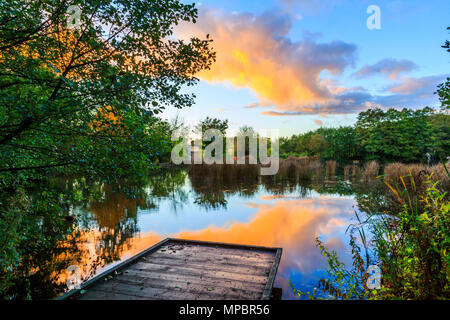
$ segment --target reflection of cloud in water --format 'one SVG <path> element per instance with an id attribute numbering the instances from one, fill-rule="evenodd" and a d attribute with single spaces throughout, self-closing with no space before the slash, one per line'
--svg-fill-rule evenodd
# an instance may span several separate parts
<path id="1" fill-rule="evenodd" d="M 271 204 L 248 203 L 250 206 L 258 208 L 258 212 L 252 217 L 248 223 L 234 222 L 224 227 L 211 226 L 199 231 L 184 231 L 170 236 L 180 238 L 254 245 L 283 247 L 283 254 L 278 273 L 276 285 L 283 287 L 285 297 L 289 297 L 288 279 L 300 274 L 303 282 L 313 282 L 317 280 L 317 270 L 325 268 L 325 261 L 315 244 L 315 238 L 319 236 L 326 241 L 327 247 L 336 251 L 342 256 L 345 242 L 341 237 L 353 215 L 352 206 L 355 200 L 338 198 L 317 198 L 315 199 L 289 200 L 281 200 Z M 152 245 L 166 236 L 161 235 L 151 232 L 133 240 L 133 245 L 131 250 L 123 252 L 130 256 Z"/>
<path id="2" fill-rule="evenodd" d="M 302 199 L 304 197 L 298 196 L 288 195 L 280 194 L 278 195 L 270 195 L 260 196 L 260 199 L 263 200 L 275 200 L 279 199 L 290 200 Z"/>

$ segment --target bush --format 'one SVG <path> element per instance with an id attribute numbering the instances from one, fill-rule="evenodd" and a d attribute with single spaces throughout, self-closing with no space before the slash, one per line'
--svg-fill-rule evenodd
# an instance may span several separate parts
<path id="1" fill-rule="evenodd" d="M 399 176 L 399 184 L 392 185 L 386 180 L 386 184 L 401 206 L 398 212 L 394 207 L 384 212 L 371 215 L 362 223 L 357 214 L 358 224 L 351 226 L 351 236 L 350 245 L 352 249 L 353 265 L 352 270 L 347 270 L 335 252 L 329 252 L 323 244 L 318 239 L 318 245 L 322 253 L 327 259 L 329 266 L 325 277 L 319 281 L 319 289 L 325 294 L 330 294 L 333 299 L 450 299 L 450 205 L 446 198 L 447 192 L 443 191 L 440 182 L 433 181 L 431 175 L 421 183 L 421 187 L 426 186 L 424 190 L 418 188 L 413 176 L 421 167 L 410 167 L 410 174 L 406 176 Z M 366 283 L 368 266 L 373 264 L 378 265 L 382 270 L 381 286 L 380 290 L 369 290 Z M 394 181 L 397 177 L 393 175 L 398 173 L 405 168 L 398 164 L 394 164 L 386 170 Z M 317 293 L 303 293 L 291 286 L 297 295 L 306 295 L 311 299 L 317 299 Z M 362 245 L 357 243 L 353 234 L 358 231 Z M 365 229 L 370 231 L 371 241 L 367 241 Z M 365 255 L 360 254 L 363 248 Z"/>

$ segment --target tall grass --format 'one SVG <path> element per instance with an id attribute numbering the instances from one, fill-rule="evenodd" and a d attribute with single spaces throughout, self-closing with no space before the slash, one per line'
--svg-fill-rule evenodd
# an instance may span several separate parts
<path id="1" fill-rule="evenodd" d="M 333 177 L 335 176 L 337 163 L 335 160 L 330 160 L 326 161 L 326 176 L 329 177 Z"/>
<path id="2" fill-rule="evenodd" d="M 232 164 L 193 164 L 189 166 L 188 172 L 189 176 L 192 180 L 197 180 L 199 179 L 205 182 L 210 181 L 216 181 L 230 182 L 242 180 L 253 180 L 258 178 L 260 169 L 258 164 L 242 164 L 238 165 Z"/>
<path id="3" fill-rule="evenodd" d="M 361 177 L 363 181 L 368 181 L 376 179 L 376 178 L 378 175 L 380 167 L 379 163 L 375 160 L 372 161 L 368 162 L 364 164 L 364 166 L 361 173 Z"/>
<path id="4" fill-rule="evenodd" d="M 314 157 L 297 157 L 291 156 L 286 159 L 281 159 L 280 161 L 279 176 L 302 180 L 311 180 L 319 175 L 322 168 L 322 165 L 318 158 Z"/>
<path id="5" fill-rule="evenodd" d="M 393 185 L 400 185 L 404 183 L 404 187 L 410 191 L 412 191 L 411 179 L 404 179 L 402 183 L 402 177 L 408 176 L 412 177 L 415 185 L 414 187 L 420 192 L 424 191 L 429 187 L 428 180 L 439 181 L 439 186 L 445 190 L 450 190 L 450 179 L 442 163 L 433 166 L 429 166 L 422 164 L 405 164 L 396 162 L 398 163 L 392 163 L 386 166 L 384 170 L 385 181 Z M 450 163 L 447 163 L 447 168 L 450 167 Z"/>
<path id="6" fill-rule="evenodd" d="M 353 161 L 353 164 L 344 166 L 344 178 L 347 179 L 351 178 L 354 179 L 358 176 L 360 175 L 361 171 L 358 161 Z"/>

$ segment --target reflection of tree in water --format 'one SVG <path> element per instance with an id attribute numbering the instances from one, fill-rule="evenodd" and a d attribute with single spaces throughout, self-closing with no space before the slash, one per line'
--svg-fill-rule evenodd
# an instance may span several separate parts
<path id="1" fill-rule="evenodd" d="M 242 197 L 250 197 L 257 191 L 259 182 L 259 170 L 257 165 L 213 165 L 202 164 L 198 165 L 191 165 L 188 170 L 188 173 L 192 188 L 196 195 L 195 203 L 207 209 L 211 209 L 226 208 L 227 204 L 226 195 L 238 194 Z"/>
<path id="2" fill-rule="evenodd" d="M 124 245 L 129 244 L 129 240 L 134 237 L 137 231 L 137 209 L 139 205 L 145 205 L 145 199 L 129 199 L 126 194 L 115 190 L 110 186 L 104 185 L 104 198 L 100 201 L 92 201 L 88 209 L 94 214 L 94 218 L 98 225 L 101 236 L 99 240 L 98 253 L 106 264 L 120 259 Z"/>
<path id="3" fill-rule="evenodd" d="M 182 170 L 177 169 L 175 170 L 166 170 L 155 174 L 148 177 L 144 184 L 140 186 L 123 184 L 119 186 L 104 185 L 102 188 L 103 193 L 100 200 L 91 200 L 87 209 L 92 215 L 93 220 L 97 223 L 98 230 L 100 234 L 97 240 L 97 254 L 101 259 L 103 264 L 107 264 L 115 261 L 119 259 L 125 249 L 129 249 L 131 244 L 131 239 L 134 238 L 138 231 L 137 222 L 138 209 L 142 212 L 149 210 L 156 210 L 158 206 L 158 202 L 163 198 L 169 198 L 175 203 L 179 203 L 188 198 L 186 192 L 181 189 L 185 182 L 186 172 Z"/>
<path id="4" fill-rule="evenodd" d="M 55 296 L 66 288 L 65 282 L 61 280 L 66 274 L 67 268 L 71 265 L 77 265 L 82 261 L 85 253 L 79 243 L 79 236 L 76 225 L 70 219 L 66 219 L 69 211 L 70 202 L 75 202 L 74 192 L 69 192 L 67 186 L 73 182 L 66 179 L 53 178 L 35 185 L 30 185 L 27 189 L 21 190 L 20 194 L 0 192 L 0 200 L 2 215 L 2 220 L 0 224 L 0 241 L 2 249 L 2 259 L 10 257 L 17 261 L 4 260 L 0 269 L 0 297 L 7 299 L 47 299 Z M 17 230 L 21 230 L 20 237 L 17 237 Z M 14 241 L 13 245 L 8 245 L 7 241 Z M 7 265 L 6 269 L 2 268 Z"/>
<path id="5" fill-rule="evenodd" d="M 15 272 L 17 276 L 13 281 L 14 283 L 9 292 L 2 292 L 3 296 L 9 296 L 14 299 L 48 299 L 54 297 L 66 289 L 66 283 L 61 280 L 61 276 L 66 273 L 67 268 L 71 265 L 77 265 L 80 260 L 82 260 L 83 252 L 77 244 L 76 237 L 68 236 L 66 240 L 57 243 L 53 245 L 43 245 L 39 251 L 30 252 L 30 256 L 22 260 L 21 264 Z"/>
<path id="6" fill-rule="evenodd" d="M 285 195 L 283 194 L 298 192 L 301 197 L 307 196 L 309 188 L 308 189 L 309 183 L 305 184 L 303 181 L 299 181 L 297 177 L 293 176 L 279 174 L 272 176 L 261 176 L 261 183 L 264 187 L 266 191 L 272 194 L 277 195 Z"/>
<path id="7" fill-rule="evenodd" d="M 164 199 L 170 199 L 173 211 L 174 212 L 183 207 L 184 203 L 186 203 L 189 197 L 188 192 L 184 187 L 187 173 L 183 168 L 170 168 L 148 178 L 146 190 L 149 197 L 147 201 L 148 207 L 157 210 L 159 202 Z"/>

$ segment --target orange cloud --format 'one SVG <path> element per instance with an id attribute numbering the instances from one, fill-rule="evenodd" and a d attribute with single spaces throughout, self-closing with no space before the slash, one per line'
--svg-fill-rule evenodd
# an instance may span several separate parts
<path id="1" fill-rule="evenodd" d="M 293 42 L 287 36 L 292 24 L 291 16 L 275 11 L 267 12 L 257 16 L 247 13 L 226 14 L 216 11 L 206 9 L 200 11 L 200 16 L 197 24 L 182 24 L 176 31 L 177 37 L 186 38 L 193 36 L 203 37 L 209 33 L 214 41 L 213 45 L 217 53 L 217 60 L 210 69 L 201 72 L 198 77 L 211 83 L 229 82 L 234 86 L 240 88 L 249 88 L 256 93 L 262 106 L 273 106 L 281 111 L 286 111 L 314 113 L 317 108 L 325 108 L 331 104 L 335 105 L 339 102 L 333 95 L 337 92 L 342 92 L 346 89 L 335 88 L 331 81 L 318 77 L 325 70 L 334 75 L 339 74 L 348 66 L 353 64 L 356 46 L 338 41 L 327 43 L 317 43 L 314 38 L 306 35 L 301 42 Z"/>

